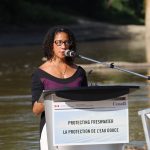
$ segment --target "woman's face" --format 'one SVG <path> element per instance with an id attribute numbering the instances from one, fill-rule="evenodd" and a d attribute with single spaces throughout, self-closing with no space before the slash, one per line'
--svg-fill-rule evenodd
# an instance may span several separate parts
<path id="1" fill-rule="evenodd" d="M 65 50 L 69 49 L 69 48 L 71 44 L 71 40 L 70 42 L 69 37 L 67 33 L 63 32 L 58 32 L 55 36 L 53 45 L 54 57 L 61 58 L 65 58 L 64 51 L 65 53 Z"/>

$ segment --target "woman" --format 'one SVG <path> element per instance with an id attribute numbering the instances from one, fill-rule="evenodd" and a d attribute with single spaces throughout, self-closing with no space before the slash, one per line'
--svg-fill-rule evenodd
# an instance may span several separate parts
<path id="1" fill-rule="evenodd" d="M 65 51 L 69 49 L 75 51 L 76 51 L 76 43 L 75 38 L 72 32 L 68 29 L 60 26 L 61 27 L 56 27 L 49 31 L 46 35 L 43 45 L 44 53 L 46 60 L 33 74 L 32 79 L 32 100 L 33 112 L 36 116 L 41 114 L 40 131 L 41 135 L 40 146 L 41 144 L 41 150 L 45 150 L 48 149 L 47 146 L 47 141 L 45 131 L 45 118 L 44 107 L 43 103 L 38 103 L 38 101 L 43 90 L 49 90 L 62 89 L 68 87 L 78 87 L 87 86 L 87 81 L 86 74 L 83 68 L 74 64 L 74 58 L 65 56 Z"/>

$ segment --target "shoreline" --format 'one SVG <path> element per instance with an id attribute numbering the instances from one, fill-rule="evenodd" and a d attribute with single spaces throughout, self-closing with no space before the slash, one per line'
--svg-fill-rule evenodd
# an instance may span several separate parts
<path id="1" fill-rule="evenodd" d="M 115 67 L 116 66 L 122 68 L 124 68 L 132 70 L 137 70 L 146 69 L 150 68 L 150 63 L 146 62 L 140 63 L 134 62 L 136 63 L 128 62 L 106 62 L 106 63 L 104 62 L 101 62 L 106 64 L 99 64 L 95 63 L 89 64 L 78 64 L 80 65 L 86 69 L 88 71 L 89 71 L 94 68 L 94 71 L 98 72 L 100 69 L 104 69 L 105 72 L 107 70 L 105 69 L 109 69 L 112 67 L 110 67 L 112 63 Z M 107 67 L 106 65 L 107 64 Z"/>
<path id="2" fill-rule="evenodd" d="M 112 40 L 122 40 L 120 39 L 127 40 L 144 40 L 145 38 L 145 26 L 143 25 L 116 25 L 105 23 L 89 21 L 81 19 L 78 19 L 78 24 L 70 25 L 66 26 L 68 27 L 73 31 L 78 42 L 79 41 L 93 41 Z M 7 46 L 26 45 L 30 45 L 41 44 L 47 31 L 49 30 L 50 26 L 46 25 L 42 25 L 44 26 L 31 26 L 23 27 L 7 26 L 0 29 L 0 46 Z"/>

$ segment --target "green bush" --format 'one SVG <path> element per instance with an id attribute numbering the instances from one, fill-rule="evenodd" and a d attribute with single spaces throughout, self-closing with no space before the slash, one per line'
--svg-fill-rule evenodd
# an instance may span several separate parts
<path id="1" fill-rule="evenodd" d="M 113 0 L 109 2 L 108 0 L 96 0 L 92 1 L 84 0 L 78 0 L 74 1 L 66 0 L 57 0 L 53 1 L 45 0 L 42 1 L 38 0 L 1 0 L 0 3 L 0 23 L 3 24 L 14 24 L 18 25 L 29 24 L 68 24 L 75 23 L 76 21 L 73 16 L 85 17 L 92 20 L 108 22 L 118 24 L 144 24 L 144 10 L 143 5 L 144 1 L 142 0 L 138 0 L 138 4 L 136 0 Z"/>

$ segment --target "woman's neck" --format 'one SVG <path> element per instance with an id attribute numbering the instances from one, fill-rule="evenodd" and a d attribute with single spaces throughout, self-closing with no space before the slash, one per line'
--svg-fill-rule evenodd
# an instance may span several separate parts
<path id="1" fill-rule="evenodd" d="M 54 60 L 53 60 L 49 63 L 51 63 L 51 68 L 52 66 L 53 70 L 55 73 L 56 74 L 60 77 L 58 78 L 65 78 L 66 76 L 66 75 L 68 68 L 66 63 L 64 63 L 66 62 L 61 59 L 56 59 Z"/>
<path id="2" fill-rule="evenodd" d="M 65 60 L 61 59 L 52 59 L 51 62 L 56 65 L 59 65 L 66 64 Z"/>

